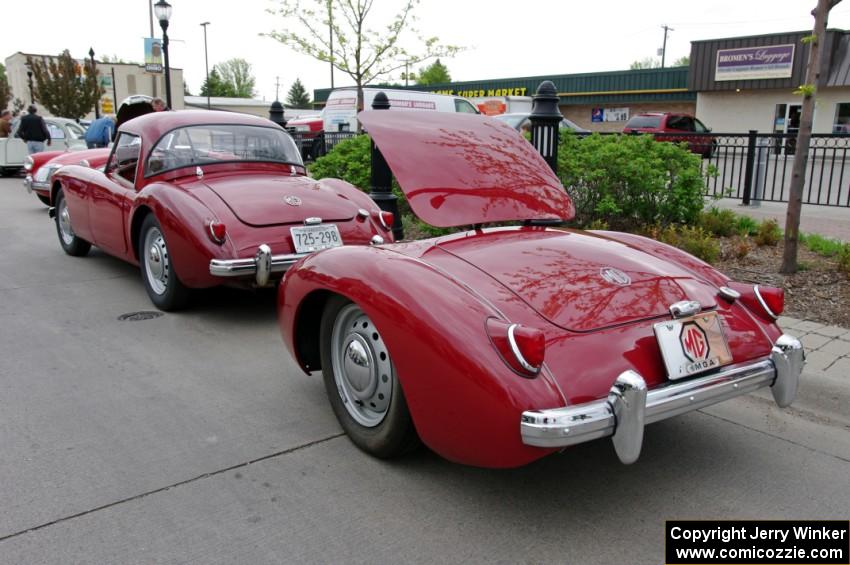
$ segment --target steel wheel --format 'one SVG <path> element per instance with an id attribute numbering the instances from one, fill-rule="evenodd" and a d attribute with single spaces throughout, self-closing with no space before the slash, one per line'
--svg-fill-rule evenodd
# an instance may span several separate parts
<path id="1" fill-rule="evenodd" d="M 138 245 L 138 255 L 143 280 L 147 292 L 152 302 L 159 308 L 166 311 L 179 309 L 187 304 L 189 296 L 189 290 L 183 285 L 176 272 L 173 259 L 169 252 L 165 236 L 160 225 L 153 215 L 147 215 L 144 220 L 141 227 L 141 235 Z"/>
<path id="2" fill-rule="evenodd" d="M 171 272 L 171 265 L 165 240 L 161 232 L 158 227 L 152 227 L 146 232 L 143 246 L 144 254 L 143 260 L 146 276 L 152 291 L 159 295 L 163 294 L 167 291 Z"/>
<path id="3" fill-rule="evenodd" d="M 399 456 L 410 451 L 420 444 L 401 384 L 396 373 L 386 343 L 370 318 L 358 305 L 341 296 L 332 296 L 327 300 L 321 319 L 319 340 L 323 379 L 330 403 L 339 422 L 353 443 L 366 452 L 377 457 L 388 458 Z"/>
<path id="4" fill-rule="evenodd" d="M 56 195 L 55 223 L 57 233 L 61 246 L 66 253 L 72 256 L 82 256 L 88 253 L 91 247 L 90 243 L 77 236 L 73 230 L 72 223 L 65 196 L 63 191 L 59 190 Z"/>
<path id="5" fill-rule="evenodd" d="M 61 198 L 58 203 L 56 212 L 57 216 L 57 223 L 59 230 L 59 234 L 62 241 L 66 246 L 70 246 L 74 241 L 75 235 L 72 228 L 70 216 L 65 198 Z"/>
<path id="6" fill-rule="evenodd" d="M 392 394 L 393 384 L 395 379 L 393 367 L 388 353 L 379 334 L 369 318 L 356 304 L 349 304 L 340 311 L 334 323 L 331 340 L 331 350 L 334 378 L 339 395 L 347 411 L 356 422 L 365 427 L 374 427 L 380 424 L 386 416 Z"/>

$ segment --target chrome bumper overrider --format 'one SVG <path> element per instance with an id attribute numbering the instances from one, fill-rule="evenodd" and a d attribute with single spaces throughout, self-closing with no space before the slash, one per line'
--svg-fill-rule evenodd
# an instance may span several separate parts
<path id="1" fill-rule="evenodd" d="M 32 175 L 27 175 L 24 180 L 23 183 L 28 193 L 32 193 L 34 189 L 35 190 L 49 190 L 50 186 L 49 182 L 44 182 L 34 181 Z"/>
<path id="2" fill-rule="evenodd" d="M 641 450 L 645 425 L 708 406 L 769 386 L 779 407 L 786 407 L 794 400 L 805 357 L 801 343 L 793 336 L 783 335 L 776 341 L 769 358 L 748 365 L 729 368 L 713 374 L 679 383 L 673 383 L 648 391 L 644 379 L 637 372 L 630 370 L 623 372 L 615 381 L 607 398 L 583 404 L 553 409 L 524 411 L 521 418 L 521 433 L 524 444 L 542 447 L 564 447 L 611 435 L 618 457 L 626 465 L 637 460 Z"/>
<path id="3" fill-rule="evenodd" d="M 219 259 L 211 259 L 209 268 L 211 275 L 222 277 L 240 277 L 254 275 L 257 286 L 267 286 L 271 274 L 285 272 L 292 264 L 309 254 L 272 255 L 270 247 L 264 244 L 259 246 L 254 258 L 225 260 Z"/>

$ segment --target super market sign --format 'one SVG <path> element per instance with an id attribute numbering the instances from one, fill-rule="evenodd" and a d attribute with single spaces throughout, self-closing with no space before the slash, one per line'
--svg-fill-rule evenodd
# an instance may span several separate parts
<path id="1" fill-rule="evenodd" d="M 716 64 L 715 81 L 785 78 L 791 77 L 795 48 L 793 44 L 718 50 Z"/>

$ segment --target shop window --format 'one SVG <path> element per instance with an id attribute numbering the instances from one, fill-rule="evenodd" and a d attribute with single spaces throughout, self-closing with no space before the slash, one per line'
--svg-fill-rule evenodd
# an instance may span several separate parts
<path id="1" fill-rule="evenodd" d="M 850 134 L 850 103 L 836 103 L 836 109 L 832 133 Z"/>

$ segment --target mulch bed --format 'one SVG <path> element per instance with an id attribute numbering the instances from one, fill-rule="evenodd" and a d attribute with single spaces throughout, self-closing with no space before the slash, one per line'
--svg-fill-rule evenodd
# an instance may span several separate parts
<path id="1" fill-rule="evenodd" d="M 815 254 L 801 245 L 798 250 L 798 263 L 802 268 L 794 275 L 784 275 L 778 272 L 782 261 L 783 245 L 754 247 L 744 258 L 734 257 L 735 239 L 722 239 L 721 244 L 721 259 L 715 263 L 715 267 L 737 281 L 757 283 L 785 288 L 785 308 L 784 315 L 800 319 L 810 320 L 825 324 L 850 328 L 850 276 L 838 270 L 836 260 Z"/>

